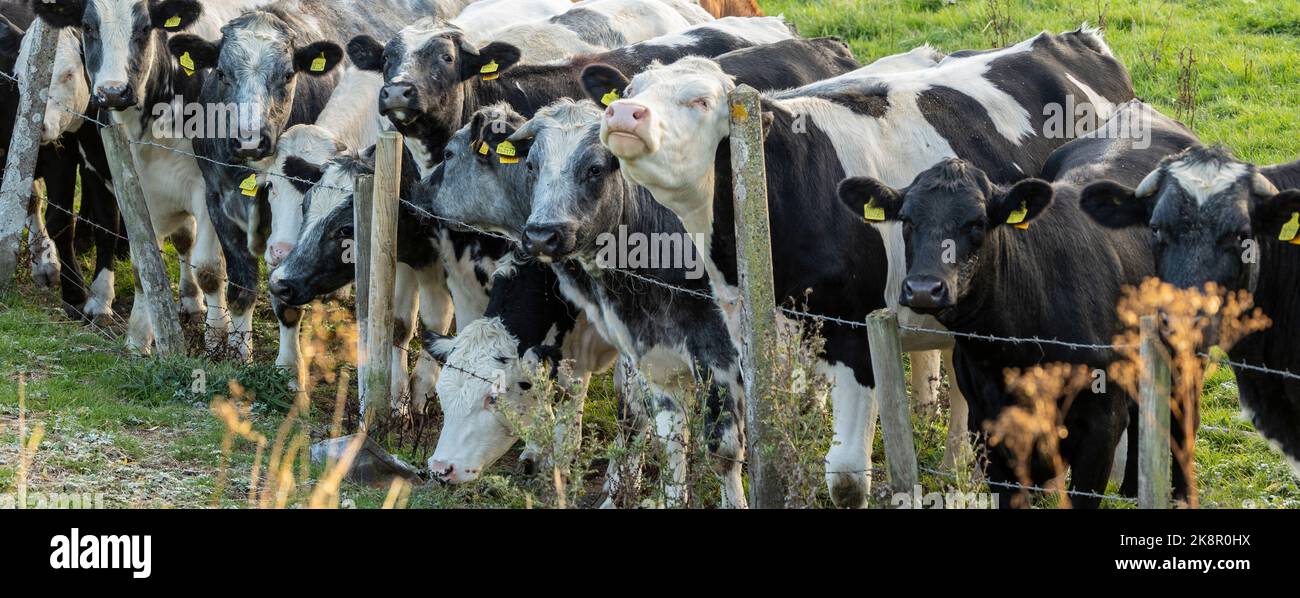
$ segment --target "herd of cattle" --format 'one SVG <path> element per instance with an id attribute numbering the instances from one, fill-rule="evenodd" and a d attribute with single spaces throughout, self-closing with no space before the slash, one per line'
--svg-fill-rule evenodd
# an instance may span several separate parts
<path id="1" fill-rule="evenodd" d="M 113 260 L 125 247 L 98 127 L 75 115 L 125 124 L 158 242 L 169 237 L 181 256 L 180 317 L 204 323 L 208 341 L 248 359 L 260 258 L 269 266 L 271 303 L 280 325 L 279 365 L 303 372 L 298 346 L 300 307 L 352 283 L 353 180 L 372 171 L 379 132 L 396 129 L 406 139 L 395 290 L 393 408 L 419 409 L 435 395 L 445 419 L 429 470 L 451 484 L 472 481 L 518 440 L 497 410 L 531 400 L 529 377 L 538 364 L 570 360 L 576 384 L 617 365 L 622 392 L 621 423 L 665 443 L 670 500 L 685 501 L 686 397 L 700 384 L 707 388 L 706 441 L 721 483 L 723 506 L 745 507 L 743 386 L 728 94 L 742 83 L 761 90 L 776 301 L 827 317 L 818 369 L 830 380 L 835 440 L 826 458 L 826 483 L 837 506 L 862 506 L 868 500 L 876 402 L 864 317 L 882 307 L 899 309 L 917 399 L 933 397 L 944 361 L 953 384 L 949 447 L 960 445 L 1011 404 L 1003 371 L 1057 361 L 1106 368 L 1116 352 L 1062 345 L 1001 343 L 916 329 L 1106 345 L 1121 328 L 1115 307 L 1123 288 L 1154 276 L 1178 286 L 1248 290 L 1274 325 L 1235 344 L 1233 360 L 1299 372 L 1300 162 L 1261 168 L 1200 144 L 1192 131 L 1137 99 L 1128 73 L 1096 30 L 1044 33 L 1004 49 L 943 53 L 928 46 L 862 66 L 837 38 L 803 39 L 783 18 L 758 16 L 751 2 L 709 2 L 748 14 L 716 17 L 691 0 L 35 0 L 1 3 L 0 45 L 7 74 L 31 51 L 23 33 L 37 17 L 59 32 L 38 168 L 48 190 L 50 214 L 31 218 L 32 242 L 56 248 L 32 274 L 60 285 L 65 307 L 90 320 L 113 319 Z M 1135 400 L 1114 383 L 1103 392 L 1082 395 L 1065 414 L 1062 449 L 1075 491 L 1104 492 L 1121 436 L 1136 440 Z M 1300 381 L 1239 368 L 1240 399 L 1256 428 L 1280 448 L 1300 475 Z M 668 266 L 611 268 L 600 255 L 610 234 L 633 234 L 686 241 L 708 275 Z M 221 135 L 184 133 L 192 106 L 239 106 L 255 125 Z M 98 260 L 90 284 L 80 277 L 72 212 L 79 173 L 82 218 L 92 224 Z M 990 481 L 1019 482 L 1011 455 L 995 446 L 986 469 Z M 132 348 L 148 353 L 152 335 L 144 309 L 133 309 L 127 333 Z M 12 134 L 22 72 L 4 88 L 4 148 Z M 1091 109 L 1064 133 L 1050 122 L 1055 107 L 1084 104 Z M 425 335 L 413 374 L 405 354 L 418 318 Z M 1116 122 L 1145 124 L 1143 135 L 1106 135 Z M 1122 491 L 1136 491 L 1136 459 L 1129 459 Z M 1036 484 L 1056 474 L 1037 461 L 1030 472 Z M 1242 260 L 1243 247 L 1254 244 L 1257 259 Z M 612 466 L 606 486 L 621 482 Z"/>

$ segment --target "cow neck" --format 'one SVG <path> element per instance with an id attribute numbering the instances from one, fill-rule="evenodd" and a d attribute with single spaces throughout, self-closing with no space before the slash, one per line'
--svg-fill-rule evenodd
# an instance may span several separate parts
<path id="1" fill-rule="evenodd" d="M 158 29 L 152 33 L 153 39 L 149 45 L 149 55 L 144 58 L 143 62 L 149 69 L 145 82 L 146 89 L 140 95 L 140 100 L 135 107 L 127 111 L 139 111 L 138 118 L 141 132 L 147 132 L 155 119 L 151 107 L 161 105 L 170 105 L 179 92 L 193 92 L 196 97 L 185 99 L 191 102 L 198 101 L 197 95 L 198 85 L 191 85 L 192 89 L 178 90 L 175 77 L 179 74 L 175 62 L 167 51 L 168 43 L 168 34 Z M 172 119 L 176 117 L 169 109 L 167 119 Z"/>
<path id="2" fill-rule="evenodd" d="M 477 76 L 469 80 L 467 92 L 464 97 L 465 104 L 463 113 L 465 119 L 483 107 L 502 102 L 529 119 L 542 107 L 561 97 L 583 97 L 583 91 L 577 81 L 576 73 L 566 72 L 563 66 L 522 65 L 491 81 L 485 81 Z M 565 89 L 556 88 L 556 82 L 566 83 L 569 87 Z"/>
<path id="3" fill-rule="evenodd" d="M 1300 248 L 1277 240 L 1256 238 L 1257 245 L 1260 249 L 1259 258 L 1251 267 L 1250 286 L 1249 290 L 1256 306 L 1272 320 L 1272 325 L 1264 331 L 1250 336 L 1235 345 L 1228 353 L 1235 358 L 1267 360 L 1271 366 L 1293 369 L 1290 365 L 1299 362 L 1285 347 L 1293 345 L 1294 331 L 1300 330 L 1300 295 L 1296 291 L 1300 277 Z M 1291 363 L 1274 364 L 1276 356 L 1287 355 Z"/>

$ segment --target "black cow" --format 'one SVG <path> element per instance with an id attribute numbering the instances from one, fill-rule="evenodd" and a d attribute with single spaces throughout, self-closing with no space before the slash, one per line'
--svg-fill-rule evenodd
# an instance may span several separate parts
<path id="1" fill-rule="evenodd" d="M 1256 305 L 1273 321 L 1269 329 L 1246 336 L 1227 351 L 1231 361 L 1300 373 L 1300 348 L 1294 334 L 1300 327 L 1300 308 L 1296 291 L 1300 278 L 1300 245 L 1296 231 L 1300 224 L 1300 161 L 1261 168 L 1235 159 L 1222 148 L 1195 147 L 1164 161 L 1135 188 L 1113 182 L 1101 182 L 1084 189 L 1084 209 L 1102 225 L 1138 231 L 1148 226 L 1155 240 L 1157 268 L 1161 279 L 1181 288 L 1199 288 L 1214 282 L 1220 292 L 1250 291 Z M 1300 477 L 1300 381 L 1233 365 L 1238 383 L 1240 402 L 1257 430 L 1280 448 Z M 1205 332 L 1202 349 L 1219 341 L 1217 324 Z"/>
<path id="2" fill-rule="evenodd" d="M 1150 237 L 1136 230 L 1114 231 L 1098 226 L 1081 213 L 1078 203 L 1083 184 L 1106 177 L 1134 180 L 1163 157 L 1196 143 L 1196 138 L 1180 124 L 1160 116 L 1143 103 L 1133 101 L 1120 108 L 1110 122 L 1144 120 L 1151 124 L 1149 143 L 1097 135 L 1065 145 L 1047 160 L 1057 182 L 1029 179 L 1008 187 L 994 184 L 982 170 L 961 159 L 948 159 L 918 175 L 908 187 L 897 190 L 871 178 L 848 178 L 839 186 L 840 198 L 854 213 L 903 223 L 908 271 L 902 285 L 900 304 L 933 316 L 954 332 L 1019 338 L 1036 337 L 1099 345 L 1109 344 L 1122 327 L 1115 309 L 1124 285 L 1136 285 L 1155 272 Z M 988 425 L 1012 404 L 1006 385 L 1005 370 L 1054 363 L 1084 364 L 1101 371 L 1117 358 L 1113 351 L 1046 344 L 1018 344 L 958 337 L 955 355 L 956 381 L 970 405 L 969 429 L 984 442 Z M 1131 398 L 1118 384 L 1109 384 L 1099 393 L 1060 398 L 1066 435 L 1060 440 L 1060 456 L 1072 468 L 1071 489 L 1097 493 L 1105 491 L 1116 445 L 1129 422 Z M 987 473 L 991 482 L 1020 483 L 1014 455 L 1004 444 L 991 449 Z M 1039 485 L 1059 475 L 1047 456 L 1036 452 L 1032 456 L 1028 480 Z M 1071 500 L 1079 507 L 1096 507 L 1100 499 L 1082 496 Z M 996 486 L 1008 507 L 1013 490 Z M 1135 492 L 1135 476 L 1125 478 Z"/>
<path id="3" fill-rule="evenodd" d="M 777 303 L 806 302 L 810 312 L 859 323 L 872 311 L 893 302 L 903 270 L 901 233 L 896 225 L 883 226 L 878 233 L 847 220 L 837 205 L 835 185 L 848 175 L 874 175 L 900 187 L 944 157 L 960 156 L 985 169 L 996 182 L 1013 181 L 1040 170 L 1051 151 L 1073 138 L 1071 131 L 1049 134 L 1049 106 L 1095 105 L 1100 110 L 1134 97 L 1128 74 L 1095 31 L 1080 30 L 1059 35 L 1043 34 L 1003 50 L 945 60 L 933 68 L 883 75 L 862 71 L 792 90 L 763 95 L 761 114 L 746 114 L 767 121 L 765 146 Z M 678 214 L 689 232 L 711 235 L 707 258 L 714 296 L 726 307 L 738 297 L 729 136 L 732 111 L 727 97 L 736 85 L 715 63 L 691 58 L 641 72 L 610 106 L 602 124 L 601 141 L 619 158 L 624 176 L 650 189 L 657 200 Z M 864 328 L 829 321 L 822 330 L 827 340 L 822 370 L 834 380 L 835 441 L 828 455 L 827 482 L 838 505 L 864 506 L 869 492 L 868 470 L 875 409 L 868 343 Z M 946 345 L 926 338 L 920 347 L 907 334 L 905 349 L 937 349 Z M 903 322 L 916 322 L 916 314 L 904 311 Z M 1102 120 L 1095 113 L 1082 133 Z"/>

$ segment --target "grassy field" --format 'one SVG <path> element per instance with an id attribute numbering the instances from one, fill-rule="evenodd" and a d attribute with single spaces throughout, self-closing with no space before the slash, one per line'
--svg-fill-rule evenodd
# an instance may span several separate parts
<path id="1" fill-rule="evenodd" d="M 27 426 L 41 425 L 44 435 L 26 479 L 30 492 L 104 494 L 108 506 L 188 507 L 244 504 L 256 453 L 253 443 L 235 439 L 226 468 L 221 466 L 225 427 L 210 413 L 209 403 L 233 379 L 259 396 L 247 417 L 254 431 L 273 438 L 291 399 L 282 389 L 283 376 L 272 368 L 276 338 L 272 315 L 261 305 L 256 328 L 257 366 L 241 367 L 192 359 L 152 360 L 128 357 L 120 341 L 65 320 L 55 294 L 35 289 L 22 277 L 18 288 L 0 295 L 0 497 L 18 487 L 18 376 L 25 377 Z M 814 2 L 771 0 L 760 3 L 769 14 L 786 14 L 805 36 L 837 35 L 849 42 L 863 62 L 928 43 L 946 51 L 990 47 L 1019 40 L 1043 30 L 1067 30 L 1085 23 L 1104 26 L 1106 37 L 1130 69 L 1140 97 L 1192 125 L 1205 141 L 1226 144 L 1242 158 L 1261 163 L 1289 162 L 1300 154 L 1300 0 L 1134 1 L 821 0 Z M 1300 490 L 1280 457 L 1237 416 L 1239 409 L 1231 371 L 1218 370 L 1207 378 L 1203 400 L 1204 429 L 1197 447 L 1197 471 L 1203 507 L 1300 507 Z M 494 467 L 480 482 L 464 487 L 423 486 L 410 493 L 408 507 L 524 507 L 547 492 L 546 483 L 519 472 L 513 454 Z M 589 401 L 586 421 L 593 470 L 602 468 L 614 424 L 608 380 L 601 380 Z M 939 468 L 946 420 L 941 414 L 917 414 L 914 423 L 922 466 Z M 431 451 L 432 439 L 427 432 L 396 431 L 381 440 L 388 448 L 418 466 Z M 323 383 L 314 394 L 309 426 L 317 440 L 330 422 L 335 388 Z M 345 485 L 341 490 L 344 503 L 364 507 L 383 505 L 385 490 Z M 693 457 L 697 503 L 704 507 L 716 501 L 704 460 Z M 119 268 L 119 313 L 128 314 L 131 286 L 130 268 Z M 925 475 L 925 490 L 940 490 L 955 484 L 949 478 Z M 208 384 L 204 392 L 192 392 L 193 370 L 204 370 Z M 875 466 L 883 466 L 883 451 L 876 447 Z M 220 470 L 228 472 L 228 482 L 219 485 Z M 594 492 L 581 492 L 583 507 Z"/>

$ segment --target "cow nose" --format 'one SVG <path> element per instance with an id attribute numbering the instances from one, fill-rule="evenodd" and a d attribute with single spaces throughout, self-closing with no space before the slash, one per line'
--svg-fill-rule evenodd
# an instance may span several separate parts
<path id="1" fill-rule="evenodd" d="M 292 286 L 279 277 L 273 276 L 269 285 L 269 291 L 278 300 L 288 305 L 294 305 L 294 290 Z"/>
<path id="2" fill-rule="evenodd" d="M 429 462 L 430 474 L 440 481 L 448 483 L 455 483 L 457 480 L 455 469 L 453 465 L 443 461 L 433 460 Z"/>
<path id="3" fill-rule="evenodd" d="M 237 138 L 232 140 L 232 148 L 236 157 L 242 160 L 252 161 L 261 160 L 271 155 L 273 148 L 273 144 L 270 134 L 263 130 L 259 135 L 255 137 Z"/>
<path id="4" fill-rule="evenodd" d="M 529 224 L 525 230 L 525 249 L 533 256 L 555 257 L 559 251 L 562 236 L 561 229 L 558 225 L 545 225 Z"/>
<path id="5" fill-rule="evenodd" d="M 107 82 L 104 84 L 96 87 L 95 98 L 98 104 L 103 107 L 113 110 L 118 110 L 128 108 L 135 103 L 133 91 L 129 84 L 121 82 Z"/>
<path id="6" fill-rule="evenodd" d="M 271 266 L 278 266 L 292 252 L 294 245 L 287 243 L 275 243 L 268 248 L 269 260 Z"/>
<path id="7" fill-rule="evenodd" d="M 385 85 L 380 94 L 380 109 L 383 114 L 398 116 L 404 119 L 408 117 L 403 113 L 411 111 L 415 107 L 416 91 L 413 84 L 404 82 Z"/>
<path id="8" fill-rule="evenodd" d="M 606 111 L 605 118 L 608 128 L 617 131 L 635 131 L 648 117 L 650 113 L 649 108 L 641 104 L 623 100 L 619 100 L 610 105 Z"/>
<path id="9" fill-rule="evenodd" d="M 935 308 L 947 306 L 948 301 L 948 291 L 946 283 L 937 277 L 929 276 L 911 276 L 904 280 L 901 299 L 903 305 L 914 308 Z"/>

